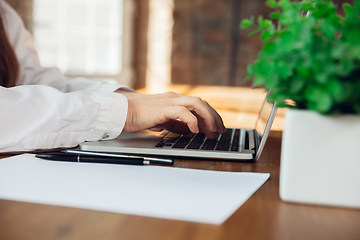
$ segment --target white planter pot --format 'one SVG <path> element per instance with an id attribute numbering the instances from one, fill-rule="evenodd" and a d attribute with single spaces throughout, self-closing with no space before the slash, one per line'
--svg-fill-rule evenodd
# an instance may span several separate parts
<path id="1" fill-rule="evenodd" d="M 324 116 L 314 112 L 303 110 L 289 110 L 285 116 L 285 127 L 283 132 L 281 156 L 280 179 L 280 198 L 285 201 L 360 208 L 360 116 L 352 115 Z"/>

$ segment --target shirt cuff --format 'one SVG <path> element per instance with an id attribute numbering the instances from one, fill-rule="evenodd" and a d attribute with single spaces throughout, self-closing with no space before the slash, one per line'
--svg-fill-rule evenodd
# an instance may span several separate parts
<path id="1" fill-rule="evenodd" d="M 128 105 L 127 98 L 123 95 L 117 93 L 113 93 L 113 94 L 97 92 L 98 93 L 92 93 L 96 95 L 100 98 L 100 104 L 96 121 L 95 127 L 86 141 L 110 140 L 115 138 L 119 136 L 122 131 L 124 127 L 127 115 Z"/>
<path id="2" fill-rule="evenodd" d="M 124 85 L 112 84 L 102 84 L 98 90 L 99 93 L 107 93 L 114 92 L 119 89 L 125 89 L 129 91 L 133 91 L 134 93 L 134 90 Z"/>

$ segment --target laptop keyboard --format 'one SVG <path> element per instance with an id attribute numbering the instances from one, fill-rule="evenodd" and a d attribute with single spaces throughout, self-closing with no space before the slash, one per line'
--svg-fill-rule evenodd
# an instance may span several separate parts
<path id="1" fill-rule="evenodd" d="M 176 134 L 172 133 L 169 133 L 154 147 L 161 148 L 187 149 L 200 150 L 229 151 L 234 152 L 239 152 L 240 134 L 240 129 L 229 128 L 225 134 L 220 134 L 217 139 L 208 139 L 203 133 L 183 135 Z M 247 149 L 249 148 L 249 135 L 247 131 L 245 133 L 245 144 L 244 148 Z"/>

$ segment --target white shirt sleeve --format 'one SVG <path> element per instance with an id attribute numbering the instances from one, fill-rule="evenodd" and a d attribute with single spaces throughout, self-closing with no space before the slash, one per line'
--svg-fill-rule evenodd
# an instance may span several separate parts
<path id="1" fill-rule="evenodd" d="M 122 130 L 125 121 L 127 109 L 127 100 L 123 95 L 114 93 L 109 94 L 81 91 L 70 93 L 64 93 L 52 87 L 44 86 L 21 86 L 10 88 L 0 87 L 0 94 L 1 98 L 0 103 L 1 116 L 0 133 L 0 152 L 27 151 L 38 149 L 47 149 L 63 147 L 74 147 L 80 143 L 86 141 L 94 141 L 104 139 L 111 139 L 117 137 Z"/>
<path id="2" fill-rule="evenodd" d="M 16 87 L 8 88 L 0 87 L 0 109 L 1 113 L 0 126 L 0 152 L 21 151 L 29 151 L 37 149 L 47 149 L 63 147 L 74 147 L 83 141 L 94 141 L 104 139 L 112 139 L 118 136 L 121 132 L 125 123 L 127 112 L 127 100 L 123 95 L 113 92 L 117 89 L 124 86 L 111 84 L 80 78 L 69 80 L 61 74 L 57 68 L 44 68 L 40 66 L 31 36 L 25 29 L 20 18 L 11 7 L 2 0 L 0 0 L 0 5 L 5 27 L 10 43 L 14 49 L 20 65 L 20 72 Z"/>

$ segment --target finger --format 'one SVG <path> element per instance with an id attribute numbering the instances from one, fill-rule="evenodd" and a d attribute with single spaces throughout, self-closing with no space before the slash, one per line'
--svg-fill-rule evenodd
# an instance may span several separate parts
<path id="1" fill-rule="evenodd" d="M 227 130 L 221 117 L 217 111 L 208 104 L 209 103 L 205 101 L 205 102 L 212 110 L 215 115 L 215 121 L 216 129 L 218 133 L 223 134 L 227 132 Z"/>
<path id="2" fill-rule="evenodd" d="M 198 121 L 199 129 L 201 129 L 200 133 L 201 132 L 203 132 L 208 138 L 213 139 L 217 138 L 217 134 L 216 136 L 215 132 L 212 132 L 207 129 L 205 125 L 204 119 L 202 119 L 195 111 L 191 112 L 197 117 Z"/>
<path id="3" fill-rule="evenodd" d="M 189 110 L 194 111 L 198 114 L 198 116 L 202 118 L 205 124 L 205 126 L 204 126 L 208 131 L 212 132 L 216 132 L 217 130 L 217 125 L 222 125 L 217 123 L 217 122 L 221 122 L 221 119 L 214 109 L 212 109 L 209 104 L 208 104 L 200 98 L 198 97 L 187 97 L 183 96 L 185 97 L 179 98 L 173 99 L 173 100 L 175 104 L 184 106 L 188 108 Z"/>
<path id="4" fill-rule="evenodd" d="M 178 120 L 171 120 L 167 122 L 156 126 L 156 127 L 160 127 L 174 133 L 184 134 L 188 134 L 191 132 L 186 123 L 183 122 Z"/>
<path id="5" fill-rule="evenodd" d="M 155 127 L 148 129 L 155 132 L 160 132 L 164 130 L 164 128 L 158 127 Z"/>
<path id="6" fill-rule="evenodd" d="M 205 128 L 209 131 L 222 133 L 226 133 L 226 129 L 220 116 L 207 102 L 198 97 L 190 97 L 181 95 L 174 92 L 169 92 L 156 95 L 160 98 L 165 98 L 167 101 L 162 101 L 165 105 L 170 104 L 177 106 L 186 106 L 190 111 L 195 110 L 204 120 L 205 124 L 206 125 L 202 127 Z"/>
<path id="7" fill-rule="evenodd" d="M 169 91 L 171 92 L 161 93 L 160 93 L 152 95 L 153 99 L 161 100 L 163 101 L 158 102 L 158 104 L 163 105 L 168 105 L 170 101 L 174 99 L 183 97 L 184 96 L 174 92 Z"/>
<path id="8" fill-rule="evenodd" d="M 160 124 L 162 124 L 170 120 L 175 120 L 179 119 L 185 123 L 188 127 L 190 131 L 194 133 L 198 133 L 199 131 L 198 125 L 198 121 L 197 117 L 190 112 L 186 107 L 180 106 L 169 106 L 163 108 L 163 114 L 167 120 Z"/>

